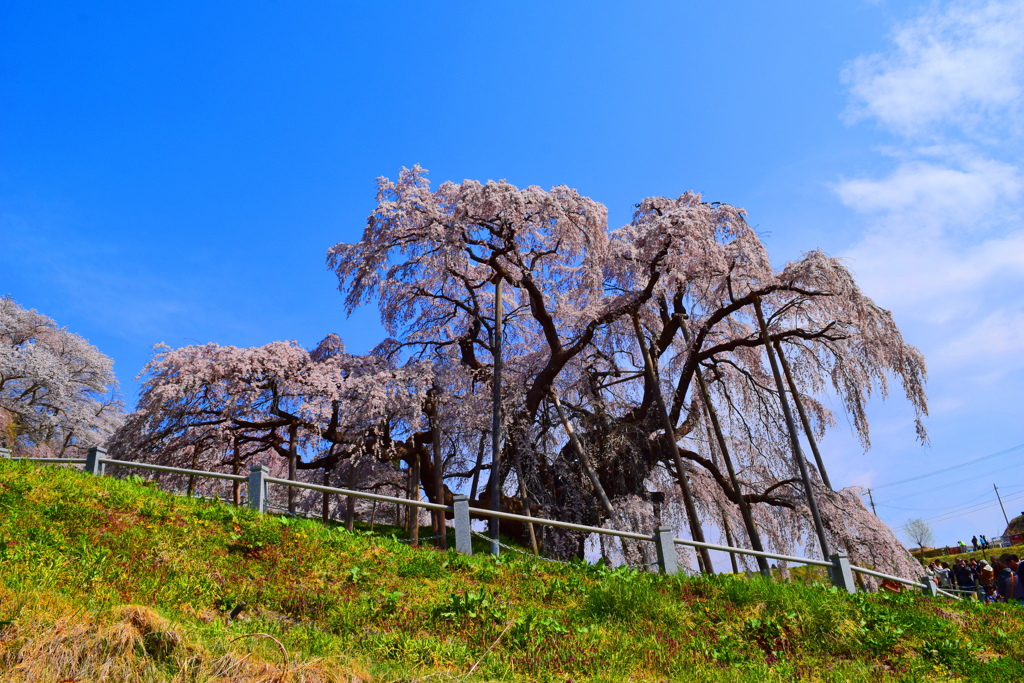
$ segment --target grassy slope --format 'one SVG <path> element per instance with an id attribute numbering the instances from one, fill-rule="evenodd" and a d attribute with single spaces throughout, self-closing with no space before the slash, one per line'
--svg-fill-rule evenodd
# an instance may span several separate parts
<path id="1" fill-rule="evenodd" d="M 775 583 L 737 577 L 685 578 L 544 562 L 520 556 L 495 559 L 411 549 L 386 537 L 350 533 L 315 522 L 256 516 L 247 510 L 175 497 L 136 483 L 89 476 L 73 471 L 0 461 L 0 681 L 107 680 L 111 681 L 524 680 L 556 681 L 689 680 L 792 681 L 946 680 L 969 676 L 974 681 L 1020 680 L 1024 671 L 1024 608 L 931 600 L 915 595 L 847 595 L 825 587 Z M 227 612 L 244 600 L 240 619 L 228 620 Z"/>
<path id="2" fill-rule="evenodd" d="M 1013 547 L 999 548 L 991 547 L 987 550 L 970 551 L 970 552 L 951 555 L 945 555 L 926 558 L 922 561 L 924 566 L 933 561 L 938 562 L 947 562 L 952 566 L 956 559 L 963 559 L 968 561 L 971 559 L 983 559 L 988 560 L 993 556 L 997 558 L 1003 554 L 1008 553 L 1016 554 L 1020 556 L 1024 555 L 1024 545 L 1011 546 Z"/>

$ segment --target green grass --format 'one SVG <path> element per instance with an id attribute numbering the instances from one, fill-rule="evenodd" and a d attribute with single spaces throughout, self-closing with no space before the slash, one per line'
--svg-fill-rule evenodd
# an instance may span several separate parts
<path id="1" fill-rule="evenodd" d="M 513 554 L 498 559 L 411 548 L 390 538 L 309 521 L 257 515 L 247 509 L 171 496 L 139 482 L 93 477 L 69 470 L 0 460 L 0 680 L 9 681 L 352 681 L 740 681 L 1015 680 L 1024 676 L 1024 607 L 932 600 L 915 594 L 846 594 L 821 584 L 782 583 L 737 576 L 673 577 L 580 564 L 562 565 Z M 228 615 L 244 602 L 239 619 Z"/>
<path id="2" fill-rule="evenodd" d="M 973 558 L 979 560 L 983 559 L 988 560 L 993 556 L 997 558 L 1006 553 L 1016 554 L 1019 557 L 1024 556 L 1024 545 L 1011 546 L 1013 547 L 999 548 L 991 547 L 987 550 L 970 551 L 965 553 L 927 557 L 922 560 L 919 559 L 925 567 L 929 562 L 947 562 L 952 566 L 956 559 L 963 559 L 967 561 Z"/>

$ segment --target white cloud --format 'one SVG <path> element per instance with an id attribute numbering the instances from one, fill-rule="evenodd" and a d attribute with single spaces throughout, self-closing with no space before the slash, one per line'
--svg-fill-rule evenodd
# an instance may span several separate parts
<path id="1" fill-rule="evenodd" d="M 932 161 L 912 160 L 903 162 L 887 177 L 880 179 L 860 178 L 843 180 L 834 187 L 844 204 L 860 212 L 870 213 L 915 214 L 914 223 L 920 224 L 922 220 L 930 221 L 934 226 L 969 227 L 987 219 L 1004 202 L 1017 200 L 1024 188 L 1024 180 L 1019 169 L 1011 164 L 976 157 L 957 167 Z"/>
<path id="2" fill-rule="evenodd" d="M 959 2 L 922 16 L 897 28 L 893 34 L 894 50 L 888 54 L 867 55 L 854 60 L 841 74 L 854 97 L 847 115 L 850 120 L 874 119 L 894 132 L 909 136 L 931 135 L 943 126 L 952 125 L 972 134 L 986 137 L 994 124 L 1015 126 L 1013 119 L 1021 110 L 1021 97 L 1024 90 L 1024 3 L 1017 1 L 1002 2 Z"/>
<path id="3" fill-rule="evenodd" d="M 983 318 L 969 333 L 957 339 L 945 349 L 946 358 L 942 359 L 954 362 L 972 362 L 977 359 L 980 350 L 984 350 L 984 357 L 989 360 L 998 359 L 1000 363 L 1000 375 L 1007 370 L 1017 370 L 1024 366 L 1024 308 L 996 310 Z"/>
<path id="4" fill-rule="evenodd" d="M 885 306 L 895 309 L 901 316 L 933 325 L 940 325 L 955 320 L 963 321 L 960 332 L 968 328 L 971 320 L 1007 300 L 1019 300 L 1018 293 L 1024 285 L 1024 230 L 1016 230 L 1005 235 L 967 244 L 931 228 L 913 230 L 894 223 L 873 226 L 868 234 L 845 254 L 863 289 Z"/>
<path id="5" fill-rule="evenodd" d="M 1024 320 L 1024 313 L 1018 293 L 1024 284 L 1024 174 L 1012 152 L 1021 142 L 1021 128 L 1008 124 L 1009 116 L 1024 110 L 1024 0 L 1013 1 L 956 2 L 932 6 L 930 11 L 896 28 L 890 52 L 856 58 L 842 75 L 850 87 L 852 119 L 872 119 L 897 135 L 901 142 L 884 151 L 895 160 L 895 167 L 883 177 L 843 178 L 832 187 L 843 204 L 867 217 L 862 238 L 845 253 L 865 291 L 910 324 L 932 362 L 952 366 L 968 362 L 971 348 L 1002 356 L 1019 351 L 1017 320 Z M 928 147 L 919 144 L 923 135 L 931 139 Z M 1009 362 L 1002 366 L 1011 373 L 1017 365 Z"/>

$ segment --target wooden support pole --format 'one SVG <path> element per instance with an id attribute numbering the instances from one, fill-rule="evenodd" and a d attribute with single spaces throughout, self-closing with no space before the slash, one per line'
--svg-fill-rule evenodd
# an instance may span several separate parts
<path id="1" fill-rule="evenodd" d="M 530 509 L 528 495 L 521 471 L 518 475 L 520 495 L 525 517 L 533 517 Z M 532 551 L 534 555 L 539 555 L 539 549 L 536 537 L 533 523 L 527 523 L 528 535 Z"/>
<path id="2" fill-rule="evenodd" d="M 698 363 L 695 367 L 694 373 L 706 415 L 715 435 L 719 450 L 723 457 L 731 483 L 737 495 L 738 503 L 747 533 L 753 550 L 764 551 L 750 508 L 749 503 L 744 496 L 742 487 L 735 469 L 716 410 L 711 400 L 707 386 Z M 771 576 L 769 563 L 765 558 L 756 556 L 759 571 L 767 577 Z M 679 321 L 684 340 L 689 346 L 690 340 L 689 333 L 684 319 Z M 696 354 L 696 349 L 691 351 Z"/>
<path id="3" fill-rule="evenodd" d="M 289 481 L 297 481 L 298 442 L 298 424 L 292 424 L 289 428 L 288 474 Z M 298 491 L 295 487 L 287 487 L 287 497 L 288 513 L 293 516 L 296 512 L 296 498 Z"/>
<path id="4" fill-rule="evenodd" d="M 557 412 L 574 450 L 585 472 L 593 487 L 598 500 L 609 519 L 615 520 L 615 512 L 605 491 L 588 456 L 579 440 L 554 388 L 552 386 L 550 393 Z"/>
<path id="5" fill-rule="evenodd" d="M 421 467 L 420 458 L 418 450 L 414 450 L 413 461 L 410 477 L 411 481 L 410 500 L 417 502 L 420 500 L 420 475 Z M 411 540 L 410 547 L 417 548 L 419 543 L 419 514 L 420 508 L 416 506 L 409 506 L 410 531 L 409 536 Z"/>
<path id="6" fill-rule="evenodd" d="M 325 524 L 329 523 L 330 501 L 330 494 L 325 490 L 322 494 L 322 502 L 321 521 Z M 322 479 L 324 487 L 330 487 L 330 471 L 324 466 Z"/>
<path id="7" fill-rule="evenodd" d="M 433 459 L 434 479 L 434 492 L 437 502 L 444 505 L 443 464 L 439 408 L 440 390 L 434 388 L 433 393 L 432 422 Z M 445 515 L 444 511 L 433 511 L 434 533 L 436 537 L 435 544 L 439 549 L 446 550 L 447 546 Z"/>
<path id="8" fill-rule="evenodd" d="M 782 351 L 781 341 L 776 340 L 775 345 L 776 351 L 787 381 L 793 401 L 796 406 L 806 436 L 815 459 L 819 474 L 827 488 L 834 491 L 829 479 L 828 475 L 808 418 L 794 380 L 788 361 Z"/>
<path id="9" fill-rule="evenodd" d="M 494 281 L 495 289 L 495 318 L 493 332 L 492 347 L 494 366 L 492 393 L 492 451 L 490 481 L 491 510 L 495 512 L 500 511 L 501 475 L 500 464 L 502 421 L 501 388 L 502 362 L 502 326 L 503 320 L 502 277 L 496 276 Z M 489 528 L 491 540 L 491 555 L 496 557 L 500 554 L 499 533 L 499 521 L 496 516 L 489 519 Z"/>
<path id="10" fill-rule="evenodd" d="M 796 428 L 786 395 L 785 389 L 765 318 L 762 309 L 759 297 L 754 294 L 753 301 L 755 311 L 774 378 L 789 435 L 794 457 L 798 465 L 805 491 L 805 495 L 810 509 L 823 556 L 827 561 L 830 557 L 829 548 L 824 528 L 816 502 L 806 462 L 800 445 Z"/>
<path id="11" fill-rule="evenodd" d="M 666 408 L 652 360 L 643 333 L 638 314 L 633 314 L 634 330 L 642 353 L 647 381 L 651 385 L 658 407 L 665 435 L 665 442 L 669 449 L 682 493 L 693 540 L 702 543 L 706 542 L 697 513 L 688 479 L 678 447 L 675 431 Z M 709 551 L 705 548 L 700 548 L 697 554 L 701 572 L 709 574 L 714 573 Z"/>

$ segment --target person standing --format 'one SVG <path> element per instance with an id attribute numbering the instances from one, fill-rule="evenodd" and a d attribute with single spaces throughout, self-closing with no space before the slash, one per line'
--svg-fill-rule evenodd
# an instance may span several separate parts
<path id="1" fill-rule="evenodd" d="M 977 552 L 978 548 L 978 539 L 976 535 L 972 537 L 972 541 L 973 551 Z"/>
<path id="2" fill-rule="evenodd" d="M 963 559 L 956 559 L 954 567 L 954 575 L 958 586 L 960 590 L 971 591 L 975 589 L 974 577 L 969 566 Z"/>
<path id="3" fill-rule="evenodd" d="M 986 602 L 991 602 L 993 594 L 995 590 L 994 582 L 995 578 L 995 572 L 993 566 L 984 560 L 978 562 L 978 581 L 980 585 L 984 590 Z"/>
<path id="4" fill-rule="evenodd" d="M 1008 553 L 1001 556 L 1000 560 L 1004 567 L 997 577 L 997 589 L 1002 602 L 1011 602 L 1024 603 L 1024 585 L 1019 576 L 1020 563 L 1017 555 Z"/>
<path id="5" fill-rule="evenodd" d="M 942 562 L 937 572 L 939 580 L 939 587 L 947 590 L 952 588 L 952 579 L 953 581 L 952 572 L 950 566 L 947 562 Z"/>

